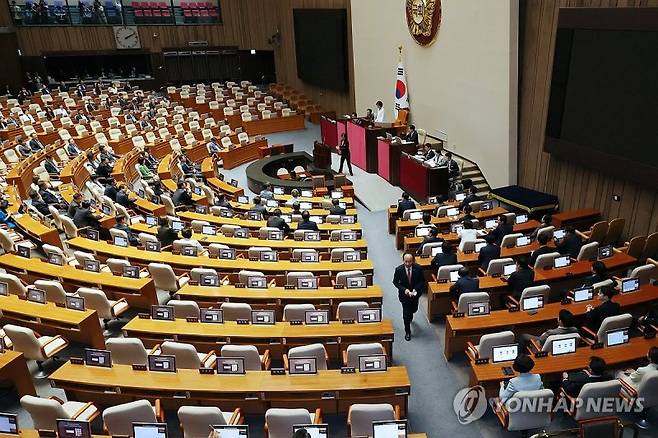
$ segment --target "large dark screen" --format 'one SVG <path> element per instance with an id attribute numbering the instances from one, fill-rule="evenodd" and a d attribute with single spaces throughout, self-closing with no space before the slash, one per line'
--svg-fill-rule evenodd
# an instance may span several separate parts
<path id="1" fill-rule="evenodd" d="M 298 77 L 305 82 L 322 87 L 339 91 L 346 91 L 348 87 L 347 46 L 347 15 L 345 9 L 293 9 L 294 21 L 297 69 Z"/>
<path id="2" fill-rule="evenodd" d="M 620 30 L 569 29 L 558 29 L 555 51 L 553 77 L 546 133 L 547 137 L 546 149 L 567 159 L 573 159 L 591 167 L 600 167 L 613 172 L 616 164 L 609 162 L 616 159 L 627 168 L 637 163 L 647 171 L 647 167 L 658 167 L 658 31 Z"/>

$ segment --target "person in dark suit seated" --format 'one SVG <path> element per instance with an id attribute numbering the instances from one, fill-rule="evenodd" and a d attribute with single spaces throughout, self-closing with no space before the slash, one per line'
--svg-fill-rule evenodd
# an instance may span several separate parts
<path id="1" fill-rule="evenodd" d="M 112 228 L 126 232 L 128 236 L 129 243 L 133 246 L 137 246 L 139 242 L 138 239 L 131 230 L 129 226 L 125 223 L 126 219 L 124 215 L 119 215 L 121 216 L 116 216 L 116 224 Z"/>
<path id="2" fill-rule="evenodd" d="M 98 166 L 95 170 L 95 176 L 101 178 L 105 180 L 109 178 L 112 172 L 113 168 L 109 163 L 106 157 L 102 157 L 100 163 Z"/>
<path id="3" fill-rule="evenodd" d="M 507 216 L 501 214 L 498 218 L 498 224 L 496 228 L 491 232 L 495 235 L 497 244 L 500 245 L 504 237 L 505 236 L 513 233 L 513 224 L 508 224 L 508 220 Z"/>
<path id="4" fill-rule="evenodd" d="M 416 254 L 418 255 L 422 254 L 423 249 L 424 245 L 431 243 L 433 243 L 444 242 L 444 238 L 438 237 L 438 232 L 439 232 L 438 228 L 434 227 L 429 230 L 429 235 L 425 236 L 418 249 L 417 250 Z"/>
<path id="5" fill-rule="evenodd" d="M 332 206 L 329 210 L 329 214 L 332 215 L 345 215 L 347 210 L 339 205 L 340 204 L 339 199 L 332 199 Z"/>
<path id="6" fill-rule="evenodd" d="M 437 156 L 436 152 L 431 146 L 429 143 L 425 143 L 423 152 L 424 156 L 424 161 L 428 161 L 436 158 Z"/>
<path id="7" fill-rule="evenodd" d="M 60 171 L 59 167 L 58 166 L 55 162 L 52 157 L 48 156 L 43 160 L 42 164 L 47 172 L 52 176 L 53 175 L 58 176 Z"/>
<path id="8" fill-rule="evenodd" d="M 104 195 L 108 197 L 113 201 L 116 201 L 117 194 L 118 192 L 116 184 L 116 180 L 112 179 L 108 179 L 105 186 Z"/>
<path id="9" fill-rule="evenodd" d="M 474 185 L 469 188 L 469 193 L 461 202 L 459 206 L 460 210 L 463 210 L 465 206 L 469 205 L 471 202 L 478 201 L 480 200 L 476 193 L 477 193 L 477 189 Z"/>
<path id="10" fill-rule="evenodd" d="M 583 285 L 587 286 L 591 286 L 596 283 L 604 281 L 609 279 L 605 265 L 602 261 L 598 261 L 598 260 L 592 263 L 591 270 L 592 274 L 584 279 Z"/>
<path id="11" fill-rule="evenodd" d="M 413 254 L 406 252 L 403 256 L 403 264 L 399 265 L 395 270 L 393 279 L 393 283 L 398 291 L 398 298 L 402 305 L 403 313 L 403 319 L 405 331 L 405 341 L 411 341 L 411 324 L 414 314 L 418 309 L 418 304 L 420 296 L 426 292 L 427 283 L 424 276 L 423 270 L 416 262 Z"/>
<path id="12" fill-rule="evenodd" d="M 542 348 L 549 336 L 576 333 L 578 333 L 578 329 L 575 325 L 575 319 L 572 313 L 566 309 L 561 309 L 558 315 L 558 326 L 555 328 L 549 329 L 543 332 L 539 337 L 525 333 L 520 335 L 519 340 L 519 345 L 520 351 L 525 351 L 530 344 L 532 340 L 536 340 Z"/>
<path id="13" fill-rule="evenodd" d="M 411 124 L 408 128 L 408 132 L 405 134 L 404 138 L 406 141 L 418 144 L 419 140 L 419 136 L 417 131 L 415 125 Z"/>
<path id="14" fill-rule="evenodd" d="M 81 203 L 82 205 L 83 198 L 81 193 L 78 192 L 73 194 L 73 197 L 71 202 L 68 207 L 67 212 L 67 216 L 69 216 L 72 220 L 75 215 L 77 209 L 81 208 Z"/>
<path id="15" fill-rule="evenodd" d="M 73 219 L 74 224 L 79 228 L 88 227 L 100 231 L 101 226 L 100 224 L 99 217 L 93 214 L 91 210 L 91 206 L 90 202 L 85 200 L 82 203 L 79 209 L 76 210 Z"/>
<path id="16" fill-rule="evenodd" d="M 403 215 L 406 210 L 415 209 L 416 205 L 414 201 L 410 199 L 410 195 L 406 192 L 402 194 L 402 198 L 398 203 L 398 205 L 397 214 L 400 219 L 403 218 Z"/>
<path id="17" fill-rule="evenodd" d="M 577 234 L 575 228 L 571 226 L 567 226 L 565 229 L 566 233 L 564 238 L 556 242 L 557 251 L 561 253 L 559 254 L 568 255 L 572 258 L 576 258 L 583 244 L 581 237 Z"/>
<path id="18" fill-rule="evenodd" d="M 472 208 L 470 205 L 466 205 L 465 207 L 464 205 L 463 211 L 464 215 L 461 220 L 462 223 L 466 221 L 472 221 L 477 218 L 472 214 Z"/>
<path id="19" fill-rule="evenodd" d="M 58 206 L 62 203 L 59 197 L 49 189 L 47 181 L 41 181 L 38 183 L 39 191 L 39 195 L 43 201 L 48 205 Z"/>
<path id="20" fill-rule="evenodd" d="M 533 231 L 530 236 L 532 240 L 536 239 L 538 231 L 543 228 L 550 226 L 551 226 L 552 222 L 552 217 L 550 214 L 546 214 L 542 216 L 540 225 Z"/>
<path id="21" fill-rule="evenodd" d="M 490 262 L 492 260 L 500 258 L 500 254 L 501 250 L 499 246 L 495 242 L 495 237 L 490 233 L 485 236 L 486 245 L 481 248 L 478 257 L 478 261 L 480 268 L 486 272 Z"/>
<path id="22" fill-rule="evenodd" d="M 174 206 L 181 206 L 194 207 L 194 202 L 191 193 L 184 181 L 179 181 L 177 184 L 177 190 L 173 194 L 171 198 Z"/>
<path id="23" fill-rule="evenodd" d="M 39 196 L 38 192 L 32 192 L 29 196 L 31 205 L 41 214 L 44 216 L 49 216 L 50 212 L 47 205 Z"/>
<path id="24" fill-rule="evenodd" d="M 617 292 L 611 287 L 607 286 L 599 289 L 597 297 L 601 303 L 600 305 L 594 308 L 594 307 L 588 304 L 587 307 L 587 312 L 585 315 L 584 325 L 593 331 L 597 332 L 605 318 L 613 316 L 619 315 L 621 308 L 619 304 L 612 301 L 612 299 Z"/>
<path id="25" fill-rule="evenodd" d="M 43 149 L 44 149 L 44 145 L 43 144 L 38 138 L 37 134 L 33 133 L 29 142 L 30 149 L 34 152 L 38 152 Z"/>
<path id="26" fill-rule="evenodd" d="M 281 217 L 281 210 L 277 208 L 272 212 L 267 220 L 267 227 L 271 227 L 278 228 L 286 234 L 290 233 L 290 228 L 288 224 Z"/>
<path id="27" fill-rule="evenodd" d="M 452 244 L 446 241 L 442 246 L 442 252 L 436 254 L 432 260 L 431 265 L 434 270 L 438 270 L 440 267 L 445 266 L 457 264 L 457 256 L 454 251 L 454 248 Z"/>
<path id="28" fill-rule="evenodd" d="M 267 214 L 267 209 L 265 205 L 262 205 L 262 201 L 260 197 L 256 195 L 253 199 L 253 207 L 251 207 L 249 211 L 254 211 L 259 213 L 263 216 Z"/>
<path id="29" fill-rule="evenodd" d="M 298 223 L 297 229 L 300 230 L 305 230 L 318 231 L 318 226 L 316 222 L 310 221 L 310 214 L 308 211 L 304 211 L 301 213 L 302 221 Z"/>
<path id="30" fill-rule="evenodd" d="M 604 359 L 596 356 L 591 356 L 588 368 L 585 370 L 568 373 L 563 371 L 562 378 L 562 387 L 567 394 L 572 397 L 577 397 L 585 384 L 590 383 L 605 382 L 613 379 L 613 376 L 605 371 L 606 363 Z"/>
<path id="31" fill-rule="evenodd" d="M 224 193 L 220 193 L 216 195 L 215 200 L 215 206 L 223 207 L 231 209 L 231 206 Z"/>
<path id="32" fill-rule="evenodd" d="M 124 207 L 128 209 L 134 208 L 135 206 L 134 202 L 129 198 L 128 189 L 126 185 L 122 183 L 118 188 L 118 191 L 116 197 L 116 202 Z"/>
<path id="33" fill-rule="evenodd" d="M 195 165 L 187 156 L 183 155 L 181 158 L 181 168 L 186 178 L 189 177 L 196 178 L 200 176 L 199 172 Z"/>
<path id="34" fill-rule="evenodd" d="M 540 247 L 531 253 L 530 262 L 530 266 L 534 266 L 537 259 L 540 255 L 551 253 L 556 251 L 555 249 L 548 247 L 549 235 L 544 234 L 537 237 L 537 240 L 540 245 Z"/>
<path id="35" fill-rule="evenodd" d="M 29 157 L 33 152 L 31 148 L 26 144 L 24 140 L 19 140 L 19 143 L 17 147 L 18 148 L 18 152 L 24 157 Z"/>
<path id="36" fill-rule="evenodd" d="M 509 288 L 512 292 L 512 295 L 519 300 L 524 289 L 533 285 L 534 281 L 534 271 L 529 267 L 527 258 L 523 256 L 517 259 L 517 270 L 511 274 L 507 280 Z"/>
<path id="37" fill-rule="evenodd" d="M 178 239 L 178 233 L 171 228 L 168 221 L 167 217 L 159 217 L 159 225 L 156 236 L 162 247 L 169 246 L 173 244 L 174 240 Z"/>
<path id="38" fill-rule="evenodd" d="M 479 278 L 470 276 L 470 271 L 468 267 L 461 267 L 458 272 L 459 277 L 457 281 L 450 287 L 450 292 L 452 296 L 457 300 L 461 294 L 471 292 L 475 292 L 479 290 Z"/>

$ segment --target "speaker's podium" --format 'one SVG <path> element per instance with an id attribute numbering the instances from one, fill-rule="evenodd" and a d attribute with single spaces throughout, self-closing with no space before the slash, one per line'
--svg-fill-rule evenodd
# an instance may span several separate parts
<path id="1" fill-rule="evenodd" d="M 378 137 L 378 175 L 383 178 L 391 184 L 397 186 L 400 184 L 400 160 L 402 152 L 409 153 L 414 153 L 417 148 L 417 143 L 402 141 L 398 138 L 388 137 Z"/>
<path id="2" fill-rule="evenodd" d="M 447 166 L 432 166 L 408 154 L 403 152 L 400 158 L 400 187 L 406 192 L 419 201 L 424 200 L 432 196 L 447 196 L 449 191 L 449 179 Z"/>
<path id="3" fill-rule="evenodd" d="M 331 157 L 332 149 L 331 147 L 320 142 L 314 142 L 313 157 L 313 163 L 316 168 L 321 169 L 329 169 L 331 166 Z"/>
<path id="4" fill-rule="evenodd" d="M 398 130 L 405 128 L 403 127 L 395 126 L 391 123 L 381 123 L 373 126 L 367 121 L 363 119 L 352 119 L 347 122 L 347 135 L 350 146 L 351 162 L 354 165 L 370 173 L 377 173 L 378 167 L 378 137 L 385 137 L 386 133 L 397 134 Z"/>

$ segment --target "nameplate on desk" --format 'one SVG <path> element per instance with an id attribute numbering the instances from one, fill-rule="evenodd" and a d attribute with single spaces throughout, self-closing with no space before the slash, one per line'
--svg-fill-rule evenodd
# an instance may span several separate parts
<path id="1" fill-rule="evenodd" d="M 513 305 L 508 308 L 509 313 L 510 312 L 516 312 L 520 311 L 520 307 L 515 305 Z"/>
<path id="2" fill-rule="evenodd" d="M 243 283 L 235 283 L 234 286 L 237 289 L 244 288 L 247 286 Z"/>
<path id="3" fill-rule="evenodd" d="M 71 357 L 70 359 L 70 363 L 76 365 L 84 365 L 84 360 L 83 358 L 75 357 Z"/>
<path id="4" fill-rule="evenodd" d="M 461 318 L 465 317 L 465 313 L 463 312 L 453 312 L 452 314 L 453 318 Z"/>
<path id="5" fill-rule="evenodd" d="M 493 278 L 497 278 L 501 277 L 502 274 L 500 273 L 494 273 L 496 274 L 491 274 L 492 279 Z"/>
<path id="6" fill-rule="evenodd" d="M 462 252 L 465 254 L 471 254 L 475 251 L 471 250 L 466 250 Z"/>
<path id="7" fill-rule="evenodd" d="M 646 339 L 652 339 L 656 338 L 656 331 L 654 330 L 646 330 L 645 328 L 644 337 Z"/>
<path id="8" fill-rule="evenodd" d="M 543 358 L 548 356 L 548 351 L 537 351 L 534 355 L 535 358 Z"/>
<path id="9" fill-rule="evenodd" d="M 446 283 L 449 281 L 446 279 L 437 279 L 437 283 L 441 284 Z"/>
<path id="10" fill-rule="evenodd" d="M 285 368 L 271 368 L 271 375 L 285 375 L 286 373 L 286 372 Z"/>
<path id="11" fill-rule="evenodd" d="M 475 359 L 475 364 L 477 365 L 481 365 L 488 364 L 489 362 L 489 358 L 479 358 Z"/>
<path id="12" fill-rule="evenodd" d="M 212 368 L 201 367 L 200 369 L 199 367 L 199 373 L 202 374 L 214 374 L 215 372 L 216 371 Z"/>
<path id="13" fill-rule="evenodd" d="M 426 259 L 430 258 L 430 255 L 428 254 L 424 254 L 420 255 L 421 260 L 422 259 Z"/>
<path id="14" fill-rule="evenodd" d="M 342 284 L 336 284 L 332 287 L 335 289 L 344 289 L 345 286 Z"/>
<path id="15" fill-rule="evenodd" d="M 147 371 L 147 365 L 145 364 L 132 364 L 132 369 L 135 371 Z"/>
<path id="16" fill-rule="evenodd" d="M 259 258 L 257 257 L 249 257 L 249 261 L 251 261 L 255 262 L 259 261 Z"/>
<path id="17" fill-rule="evenodd" d="M 138 318 L 141 319 L 150 319 L 150 314 L 146 313 L 138 313 Z"/>
<path id="18" fill-rule="evenodd" d="M 406 222 L 410 220 L 407 218 L 402 218 L 401 220 L 402 222 Z"/>
<path id="19" fill-rule="evenodd" d="M 290 325 L 303 325 L 303 321 L 301 320 L 291 320 L 289 321 Z"/>
<path id="20" fill-rule="evenodd" d="M 355 320 L 353 319 L 343 319 L 341 320 L 342 324 L 354 324 L 355 322 Z"/>
<path id="21" fill-rule="evenodd" d="M 67 306 L 63 303 L 61 303 L 57 302 L 56 304 L 55 302 L 55 306 L 59 308 L 64 308 Z"/>
<path id="22" fill-rule="evenodd" d="M 562 298 L 560 302 L 561 302 L 562 305 L 568 305 L 572 303 L 572 300 L 570 298 L 566 297 L 564 298 Z"/>
<path id="23" fill-rule="evenodd" d="M 247 325 L 249 324 L 249 320 L 247 319 L 237 319 L 236 322 L 239 325 Z"/>
<path id="24" fill-rule="evenodd" d="M 321 395 L 321 399 L 324 400 L 332 400 L 336 398 L 336 393 L 334 392 L 323 392 Z"/>
<path id="25" fill-rule="evenodd" d="M 341 374 L 352 374 L 356 373 L 356 368 L 354 367 L 341 367 L 340 372 L 341 370 Z"/>
<path id="26" fill-rule="evenodd" d="M 294 290 L 295 288 L 295 286 L 293 285 L 284 285 L 284 289 L 287 290 Z"/>
<path id="27" fill-rule="evenodd" d="M 590 346 L 592 350 L 600 349 L 604 348 L 604 344 L 601 342 L 596 342 Z"/>
<path id="28" fill-rule="evenodd" d="M 199 322 L 199 318 L 197 317 L 186 317 L 186 322 L 193 323 L 197 323 Z"/>

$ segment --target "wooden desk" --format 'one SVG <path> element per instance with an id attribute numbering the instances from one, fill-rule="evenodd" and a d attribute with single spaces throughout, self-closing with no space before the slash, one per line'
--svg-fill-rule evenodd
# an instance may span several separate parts
<path id="1" fill-rule="evenodd" d="M 446 359 L 450 360 L 455 353 L 465 351 L 468 340 L 476 345 L 483 334 L 498 332 L 504 330 L 511 330 L 518 334 L 527 333 L 539 335 L 546 329 L 556 327 L 559 310 L 566 309 L 578 316 L 586 314 L 586 305 L 598 306 L 599 302 L 595 298 L 587 301 L 565 305 L 558 302 L 547 304 L 535 314 L 529 314 L 523 311 L 511 312 L 504 310 L 491 311 L 490 315 L 478 317 L 468 317 L 454 318 L 451 314 L 446 317 L 444 352 Z M 620 304 L 624 312 L 632 312 L 658 300 L 658 286 L 646 285 L 636 292 L 614 296 L 613 301 Z"/>
<path id="2" fill-rule="evenodd" d="M 416 226 L 422 224 L 422 220 L 404 220 L 400 219 L 396 221 L 396 248 L 400 251 L 403 247 L 404 237 L 413 234 Z M 449 227 L 453 223 L 457 223 L 461 221 L 463 217 L 463 213 L 461 213 L 457 216 L 451 217 L 446 216 L 441 218 L 433 216 L 430 222 L 440 228 Z M 508 213 L 505 209 L 500 207 L 496 207 L 486 211 L 482 211 L 472 214 L 480 221 L 488 218 L 495 217 L 501 214 Z"/>
<path id="3" fill-rule="evenodd" d="M 588 227 L 600 219 L 600 213 L 598 210 L 591 208 L 580 209 L 557 213 L 552 216 L 552 224 L 557 228 L 563 227 L 567 225 L 572 225 L 577 228 Z"/>
<path id="4" fill-rule="evenodd" d="M 275 117 L 267 119 L 259 119 L 241 123 L 246 131 L 251 135 L 272 133 L 288 131 L 301 130 L 305 129 L 305 118 L 303 114 L 298 114 L 285 117 Z"/>
<path id="5" fill-rule="evenodd" d="M 330 274 L 350 270 L 362 270 L 365 274 L 372 273 L 374 268 L 372 260 L 363 260 L 359 262 L 341 262 L 321 261 L 314 263 L 284 261 L 270 262 L 253 261 L 246 259 L 227 260 L 210 258 L 206 256 L 193 257 L 174 254 L 170 252 L 154 252 L 142 250 L 135 247 L 122 248 L 102 241 L 95 241 L 79 237 L 68 240 L 69 247 L 79 249 L 96 254 L 100 260 L 104 260 L 111 257 L 117 257 L 126 259 L 139 266 L 145 266 L 152 262 L 169 264 L 175 270 L 179 272 L 189 272 L 192 268 L 199 267 L 213 268 L 222 272 L 236 272 L 242 270 L 250 270 L 281 274 L 289 272 L 306 271 L 317 273 L 326 273 Z"/>
<path id="6" fill-rule="evenodd" d="M 401 219 L 397 213 L 398 209 L 397 205 L 389 207 L 387 212 L 388 220 L 388 226 L 389 234 L 395 234 L 395 230 L 396 220 Z M 418 209 L 425 213 L 425 212 L 429 213 L 433 215 L 435 213 L 439 206 L 445 206 L 449 205 L 456 206 L 460 204 L 455 201 L 451 201 L 441 204 L 427 204 L 417 205 L 417 209 Z"/>
<path id="7" fill-rule="evenodd" d="M 319 309 L 326 309 L 330 311 L 331 318 L 336 318 L 338 304 L 347 301 L 367 301 L 370 307 L 382 307 L 383 292 L 380 287 L 375 285 L 360 289 L 335 289 L 331 287 L 320 287 L 316 290 L 290 290 L 283 287 L 272 287 L 265 289 L 237 288 L 232 285 L 224 285 L 217 287 L 200 286 L 187 284 L 176 293 L 183 299 L 196 301 L 201 306 L 216 306 L 223 302 L 229 302 L 250 303 L 252 307 L 276 310 L 277 320 L 282 320 L 283 307 L 287 304 L 312 303 Z"/>
<path id="8" fill-rule="evenodd" d="M 449 178 L 447 166 L 441 166 L 433 167 L 428 165 L 422 161 L 417 160 L 407 153 L 402 153 L 399 160 L 400 187 L 406 192 L 416 199 L 426 199 L 432 196 L 447 196 L 449 192 Z"/>
<path id="9" fill-rule="evenodd" d="M 226 182 L 219 179 L 216 173 L 216 165 L 215 161 L 211 156 L 203 159 L 201 166 L 201 172 L 211 186 L 224 193 L 231 199 L 237 199 L 237 197 L 243 195 L 244 191 L 242 188 L 236 187 Z"/>
<path id="10" fill-rule="evenodd" d="M 562 372 L 576 371 L 584 369 L 588 366 L 591 356 L 595 355 L 604 359 L 609 369 L 613 369 L 635 364 L 644 360 L 650 347 L 658 345 L 658 338 L 650 339 L 639 338 L 635 337 L 627 344 L 593 350 L 588 347 L 579 347 L 575 353 L 558 356 L 550 356 L 542 358 L 534 358 L 535 366 L 531 372 L 541 374 L 545 387 L 560 380 Z M 515 376 L 505 376 L 502 371 L 502 367 L 511 366 L 513 362 L 493 363 L 478 365 L 471 361 L 470 368 L 470 386 L 482 384 L 488 397 L 497 396 L 499 389 L 499 382 Z"/>
<path id="11" fill-rule="evenodd" d="M 11 186 L 7 186 L 5 190 L 10 202 L 8 211 L 12 216 L 17 224 L 17 228 L 28 238 L 38 245 L 45 243 L 53 245 L 61 248 L 62 244 L 58 230 L 45 225 L 27 213 L 18 215 L 18 210 L 21 202 L 15 187 Z"/>
<path id="12" fill-rule="evenodd" d="M 110 299 L 126 298 L 131 307 L 149 309 L 152 304 L 159 304 L 153 282 L 150 278 L 133 279 L 114 275 L 105 272 L 97 273 L 81 270 L 69 265 L 59 266 L 48 263 L 35 258 L 29 259 L 12 254 L 0 255 L 0 266 L 9 272 L 17 275 L 27 283 L 32 283 L 36 280 L 45 278 L 60 281 L 65 289 L 70 292 L 76 291 L 78 287 L 90 287 L 102 289 Z"/>
<path id="13" fill-rule="evenodd" d="M 115 365 L 111 368 L 89 367 L 68 362 L 49 376 L 53 386 L 65 390 L 68 400 L 91 401 L 102 406 L 108 406 L 140 398 L 161 399 L 164 408 L 171 409 L 184 405 L 197 404 L 216 406 L 228 411 L 238 407 L 248 414 L 263 414 L 269 407 L 304 407 L 314 409 L 320 407 L 325 413 L 346 413 L 352 403 L 384 403 L 399 404 L 404 415 L 406 411 L 411 384 L 405 367 L 392 367 L 383 373 L 367 373 L 341 374 L 339 370 L 319 371 L 318 375 L 291 375 L 272 376 L 269 371 L 250 371 L 243 375 L 202 375 L 197 370 L 181 369 L 174 373 L 135 371 L 129 365 Z"/>
<path id="14" fill-rule="evenodd" d="M 2 313 L 2 322 L 15 324 L 33 329 L 41 334 L 52 335 L 61 335 L 68 340 L 76 342 L 99 349 L 105 348 L 105 342 L 97 313 L 93 310 L 79 311 L 58 307 L 53 303 L 40 304 L 20 299 L 15 295 L 0 296 L 0 309 Z"/>
<path id="15" fill-rule="evenodd" d="M 240 203 L 233 201 L 229 203 L 231 207 L 234 211 L 241 212 L 245 212 L 249 211 L 254 207 L 253 203 Z M 329 209 L 325 208 L 314 208 L 308 211 L 311 216 L 325 216 L 330 215 Z M 271 212 L 276 208 L 280 209 L 282 214 L 292 214 L 293 210 L 294 209 L 290 206 L 281 205 L 277 207 L 267 207 L 267 210 Z M 346 215 L 353 216 L 357 216 L 357 208 L 346 208 Z"/>
<path id="16" fill-rule="evenodd" d="M 8 350 L 0 354 L 0 380 L 11 382 L 16 389 L 19 397 L 26 395 L 37 395 L 32 378 L 29 372 L 23 353 Z"/>
<path id="17" fill-rule="evenodd" d="M 261 139 L 263 140 L 252 141 L 248 144 L 240 145 L 228 151 L 220 151 L 217 156 L 222 160 L 224 169 L 230 170 L 242 164 L 255 160 L 259 158 L 259 148 L 267 146 L 267 139 Z M 246 128 L 250 135 L 259 134 L 261 132 L 253 132 Z"/>
<path id="18" fill-rule="evenodd" d="M 322 196 L 304 197 L 299 197 L 295 199 L 299 202 L 309 202 L 313 204 L 313 207 L 322 207 L 323 202 L 327 201 L 330 199 Z M 293 200 L 292 195 L 288 194 L 283 194 L 281 195 L 274 195 L 274 199 L 280 202 L 285 202 L 287 203 Z M 353 208 L 355 203 L 354 198 L 350 196 L 345 196 L 342 198 L 340 198 L 340 202 L 346 203 L 347 208 Z"/>
<path id="19" fill-rule="evenodd" d="M 389 358 L 392 358 L 393 350 L 394 331 L 391 320 L 385 320 L 380 323 L 350 324 L 334 321 L 324 325 L 291 325 L 287 322 L 280 321 L 273 325 L 240 325 L 232 321 L 227 321 L 222 324 L 190 323 L 183 319 L 172 321 L 163 321 L 140 318 L 136 317 L 122 328 L 127 336 L 139 337 L 149 348 L 168 339 L 192 344 L 202 353 L 213 349 L 218 351 L 223 345 L 230 344 L 256 345 L 262 353 L 268 348 L 275 359 L 280 359 L 291 347 L 323 342 L 331 360 L 338 364 L 342 359 L 342 353 L 349 345 L 357 343 L 378 342 L 383 345 Z"/>
<path id="20" fill-rule="evenodd" d="M 535 271 L 535 284 L 549 284 L 552 289 L 552 297 L 555 301 L 559 294 L 560 289 L 567 289 L 578 285 L 584 276 L 590 274 L 592 262 L 588 261 L 574 262 L 566 268 L 543 270 Z M 452 283 L 438 283 L 431 281 L 428 284 L 428 305 L 427 314 L 429 321 L 438 316 L 451 313 L 451 307 L 452 297 L 449 290 Z M 502 299 L 508 292 L 508 285 L 501 277 L 479 276 L 480 290 L 488 291 L 491 297 L 491 309 L 501 308 Z M 636 259 L 624 253 L 616 253 L 613 256 L 603 261 L 610 275 L 635 263 Z"/>

